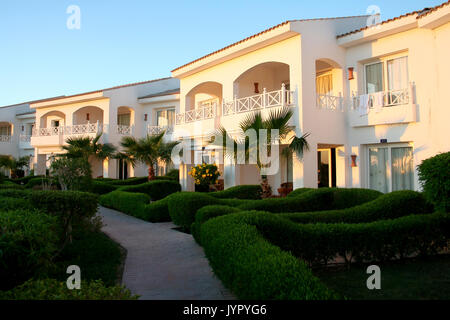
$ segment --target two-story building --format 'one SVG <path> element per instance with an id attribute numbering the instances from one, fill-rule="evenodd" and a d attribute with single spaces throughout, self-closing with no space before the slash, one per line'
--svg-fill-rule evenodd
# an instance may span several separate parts
<path id="1" fill-rule="evenodd" d="M 266 116 L 271 111 L 289 106 L 295 114 L 291 120 L 292 134 L 299 136 L 307 132 L 310 149 L 299 159 L 296 155 L 287 158 L 282 156 L 282 149 L 289 145 L 289 138 L 280 141 L 280 169 L 268 178 L 275 192 L 282 182 L 293 182 L 294 188 L 327 186 L 372 188 L 385 192 L 403 189 L 420 189 L 416 166 L 430 156 L 450 150 L 450 130 L 447 124 L 450 114 L 448 103 L 450 84 L 447 74 L 450 70 L 448 55 L 450 51 L 450 1 L 439 6 L 409 13 L 368 27 L 373 17 L 365 16 L 287 21 L 175 69 L 171 74 L 180 80 L 180 106 L 176 115 L 176 137 L 191 141 L 192 163 L 181 163 L 180 176 L 184 190 L 193 190 L 193 180 L 187 173 L 197 157 L 219 158 L 225 186 L 260 183 L 260 176 L 254 164 L 238 164 L 214 150 L 208 152 L 210 135 L 222 125 L 228 132 L 239 134 L 239 124 L 251 113 L 257 111 Z"/>

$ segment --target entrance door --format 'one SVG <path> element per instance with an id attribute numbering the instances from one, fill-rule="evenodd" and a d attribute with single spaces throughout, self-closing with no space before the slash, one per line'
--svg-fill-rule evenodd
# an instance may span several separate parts
<path id="1" fill-rule="evenodd" d="M 120 159 L 118 161 L 118 167 L 119 173 L 118 175 L 121 180 L 129 178 L 128 177 L 128 164 L 126 160 Z"/>
<path id="2" fill-rule="evenodd" d="M 318 164 L 318 188 L 327 187 L 336 187 L 336 148 L 330 148 L 328 149 L 319 149 L 317 154 Z"/>

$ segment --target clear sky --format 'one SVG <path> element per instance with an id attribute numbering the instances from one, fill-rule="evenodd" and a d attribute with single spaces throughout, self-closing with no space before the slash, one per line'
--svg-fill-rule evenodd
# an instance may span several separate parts
<path id="1" fill-rule="evenodd" d="M 356 15 L 363 15 L 371 4 L 379 6 L 383 20 L 416 10 L 441 4 L 445 0 L 362 0 L 358 1 L 336 0 L 307 1 L 299 0 L 174 0 L 170 1 L 134 0 L 0 0 L 0 106 L 31 100 L 79 93 L 129 83 L 170 76 L 170 70 L 241 39 L 289 19 L 299 19 Z M 80 29 L 67 29 L 67 20 L 71 15 L 65 12 L 70 5 L 78 5 L 81 12 Z"/>

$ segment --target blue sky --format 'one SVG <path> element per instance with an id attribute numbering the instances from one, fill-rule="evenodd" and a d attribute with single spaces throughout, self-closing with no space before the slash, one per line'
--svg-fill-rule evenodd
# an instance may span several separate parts
<path id="1" fill-rule="evenodd" d="M 334 1 L 330 0 L 312 1 L 290 0 L 187 0 L 183 1 L 123 0 L 27 0 L 0 0 L 0 106 L 36 99 L 79 93 L 123 84 L 170 76 L 170 70 L 222 47 L 289 19 L 317 18 L 366 14 L 369 5 L 378 5 L 383 20 L 408 12 L 441 4 L 444 0 L 386 0 Z M 69 30 L 65 24 L 70 15 L 65 12 L 70 5 L 78 5 L 81 11 L 81 29 Z"/>

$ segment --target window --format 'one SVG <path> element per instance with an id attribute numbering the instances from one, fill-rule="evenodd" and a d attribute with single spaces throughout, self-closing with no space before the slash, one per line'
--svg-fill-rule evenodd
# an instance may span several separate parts
<path id="1" fill-rule="evenodd" d="M 368 150 L 369 188 L 385 193 L 398 190 L 414 190 L 414 176 L 413 155 L 413 151 L 412 147 L 406 146 L 393 145 L 391 146 L 380 146 L 369 147 Z"/>
<path id="2" fill-rule="evenodd" d="M 131 114 L 129 113 L 125 114 L 118 114 L 117 120 L 117 124 L 120 125 L 126 126 L 130 126 L 131 120 Z"/>
<path id="3" fill-rule="evenodd" d="M 409 83 L 408 74 L 408 56 L 401 56 L 401 57 L 381 59 L 381 61 L 365 65 L 365 92 L 369 94 L 386 90 L 389 91 L 399 91 L 407 88 Z"/>
<path id="4" fill-rule="evenodd" d="M 59 127 L 60 125 L 60 121 L 58 120 L 52 120 L 51 125 L 53 127 Z"/>
<path id="5" fill-rule="evenodd" d="M 332 95 L 333 89 L 332 74 L 331 72 L 327 72 L 316 76 L 316 93 L 320 95 Z"/>
<path id="6" fill-rule="evenodd" d="M 158 110 L 157 113 L 157 126 L 166 127 L 164 126 L 173 127 L 175 124 L 175 109 L 168 109 L 166 110 Z"/>
<path id="7" fill-rule="evenodd" d="M 8 126 L 0 126 L 0 135 L 6 136 L 10 136 L 11 134 L 11 128 L 8 124 Z"/>

